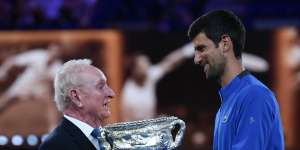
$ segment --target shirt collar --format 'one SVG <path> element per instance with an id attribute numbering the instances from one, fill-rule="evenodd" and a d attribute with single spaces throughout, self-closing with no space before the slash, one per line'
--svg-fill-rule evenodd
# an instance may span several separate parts
<path id="1" fill-rule="evenodd" d="M 89 137 L 91 134 L 94 128 L 89 125 L 88 124 L 77 119 L 73 117 L 66 115 L 63 116 L 70 121 L 75 125 L 83 132 L 86 137 Z"/>
<path id="2" fill-rule="evenodd" d="M 245 76 L 251 73 L 247 70 L 245 70 L 243 71 L 239 74 L 238 75 L 239 78 L 241 79 Z"/>
<path id="3" fill-rule="evenodd" d="M 229 84 L 223 87 L 219 90 L 220 98 L 221 96 L 221 101 L 222 103 L 226 101 L 231 94 L 236 90 L 238 89 L 237 86 L 243 77 L 245 77 L 245 76 L 250 74 L 249 71 L 245 70 L 243 71 L 239 74 L 231 81 L 230 82 Z"/>

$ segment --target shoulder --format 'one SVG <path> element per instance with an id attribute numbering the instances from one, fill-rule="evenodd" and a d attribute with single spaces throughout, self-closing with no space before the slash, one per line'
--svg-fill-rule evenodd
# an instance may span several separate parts
<path id="1" fill-rule="evenodd" d="M 39 150 L 48 150 L 61 149 L 65 149 L 69 148 L 70 143 L 72 143 L 71 139 L 72 139 L 63 126 L 63 124 L 60 124 L 59 126 L 52 131 L 41 145 L 40 144 Z"/>
<path id="2" fill-rule="evenodd" d="M 245 82 L 244 87 L 241 89 L 240 94 L 246 98 L 252 98 L 259 99 L 257 98 L 269 99 L 273 99 L 275 98 L 272 91 L 265 85 L 253 76 L 251 75 L 246 78 L 244 82 Z"/>
<path id="3" fill-rule="evenodd" d="M 249 96 L 258 96 L 269 95 L 269 96 L 273 95 L 272 91 L 265 86 L 260 84 L 250 84 L 252 85 L 247 85 L 246 87 L 241 90 L 241 93 L 246 95 Z"/>
<path id="4" fill-rule="evenodd" d="M 240 96 L 239 98 L 241 99 L 240 103 L 246 107 L 256 109 L 256 110 L 261 108 L 263 109 L 267 108 L 267 110 L 274 110 L 274 107 L 275 109 L 277 105 L 277 101 L 272 91 L 262 84 L 252 84 L 247 86 L 240 91 Z M 251 107 L 252 106 L 254 107 Z"/>
<path id="5" fill-rule="evenodd" d="M 47 149 L 53 147 L 61 147 L 62 144 L 65 139 L 66 141 L 66 135 L 65 135 L 62 127 L 60 126 L 58 127 L 51 132 L 43 142 L 40 147 L 40 149 Z"/>
<path id="6" fill-rule="evenodd" d="M 63 119 L 60 125 L 54 130 L 53 131 L 41 145 L 40 150 L 72 150 L 91 149 L 89 150 L 95 149 L 93 145 L 80 129 L 66 118 L 63 118 Z"/>

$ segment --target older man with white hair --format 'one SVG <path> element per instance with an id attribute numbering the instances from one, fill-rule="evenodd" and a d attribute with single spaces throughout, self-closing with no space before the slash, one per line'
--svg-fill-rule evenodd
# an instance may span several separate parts
<path id="1" fill-rule="evenodd" d="M 81 59 L 79 60 L 71 60 L 65 63 L 64 64 L 57 73 L 54 81 L 55 95 L 55 101 L 59 110 L 63 113 L 64 117 L 61 123 L 48 137 L 41 145 L 39 149 L 42 150 L 64 150 L 68 149 L 77 150 L 103 150 L 104 146 L 99 139 L 101 135 L 101 127 L 104 119 L 108 118 L 111 114 L 108 105 L 110 101 L 115 95 L 114 91 L 108 86 L 106 77 L 102 71 L 91 64 L 91 61 L 87 59 Z"/>

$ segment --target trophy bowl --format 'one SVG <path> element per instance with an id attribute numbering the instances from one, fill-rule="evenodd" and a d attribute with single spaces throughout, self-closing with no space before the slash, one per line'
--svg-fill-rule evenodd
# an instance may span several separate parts
<path id="1" fill-rule="evenodd" d="M 119 123 L 108 125 L 104 127 L 105 133 L 105 142 L 104 146 L 106 150 L 171 150 L 177 148 L 181 143 L 186 127 L 184 121 L 183 121 L 176 117 L 172 116 L 173 117 L 162 117 L 154 119 L 145 120 Z"/>

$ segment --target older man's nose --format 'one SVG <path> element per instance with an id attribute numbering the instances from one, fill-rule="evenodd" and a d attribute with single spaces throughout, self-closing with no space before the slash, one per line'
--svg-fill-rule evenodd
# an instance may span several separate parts
<path id="1" fill-rule="evenodd" d="M 116 95 L 114 91 L 109 87 L 108 91 L 108 95 L 110 98 L 114 98 Z"/>

